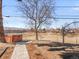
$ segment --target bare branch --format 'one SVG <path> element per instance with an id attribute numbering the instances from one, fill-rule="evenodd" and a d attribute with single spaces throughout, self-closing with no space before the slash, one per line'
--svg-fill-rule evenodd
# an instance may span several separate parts
<path id="1" fill-rule="evenodd" d="M 34 27 L 36 31 L 36 35 L 37 34 L 38 29 L 40 26 L 44 26 L 44 24 L 45 24 L 49 25 L 47 23 L 51 20 L 49 19 L 52 15 L 52 11 L 50 7 L 51 6 L 49 1 L 51 0 L 24 0 L 21 5 L 20 7 L 21 11 L 22 13 L 23 11 L 23 13 L 26 17 L 27 18 L 28 17 L 31 23 L 30 25 L 34 26 Z M 52 0 L 52 2 L 53 2 L 53 1 Z M 51 22 L 50 21 L 50 23 L 51 23 Z"/>

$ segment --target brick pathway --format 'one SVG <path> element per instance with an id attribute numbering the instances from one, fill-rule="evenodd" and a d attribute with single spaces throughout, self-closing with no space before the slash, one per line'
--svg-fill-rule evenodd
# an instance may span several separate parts
<path id="1" fill-rule="evenodd" d="M 19 45 L 19 44 L 15 46 L 13 53 L 11 57 L 11 59 L 29 59 L 28 51 L 27 50 L 25 45 Z"/>

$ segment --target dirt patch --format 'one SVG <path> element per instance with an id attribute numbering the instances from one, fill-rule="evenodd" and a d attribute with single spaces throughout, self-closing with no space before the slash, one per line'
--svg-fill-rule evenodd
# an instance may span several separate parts
<path id="1" fill-rule="evenodd" d="M 47 59 L 47 58 L 43 56 L 39 49 L 37 49 L 37 47 L 33 44 L 28 44 L 27 47 L 29 53 L 30 59 Z"/>
<path id="2" fill-rule="evenodd" d="M 42 46 L 38 47 L 39 49 L 42 53 L 42 55 L 46 56 L 46 58 L 51 59 L 61 59 L 63 58 L 59 55 L 63 54 L 59 51 L 48 51 L 49 46 L 48 48 L 48 46 L 43 46 L 41 47 Z"/>
<path id="3" fill-rule="evenodd" d="M 57 51 L 48 51 L 49 46 L 40 46 L 40 47 L 31 43 L 32 44 L 28 44 L 27 47 L 30 57 L 30 59 L 61 59 L 63 58 L 59 55 L 62 54 L 61 52 Z"/>
<path id="4" fill-rule="evenodd" d="M 9 47 L 4 53 L 0 59 L 10 59 L 13 51 L 14 47 Z"/>

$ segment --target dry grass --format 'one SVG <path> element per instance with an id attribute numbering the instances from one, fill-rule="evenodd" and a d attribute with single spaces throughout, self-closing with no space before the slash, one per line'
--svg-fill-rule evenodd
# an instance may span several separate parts
<path id="1" fill-rule="evenodd" d="M 42 55 L 46 56 L 47 59 L 61 59 L 63 58 L 59 55 L 62 54 L 60 51 L 48 51 L 49 46 L 48 48 L 48 46 L 44 46 L 42 47 L 38 47 L 39 49 L 42 53 Z"/>
<path id="2" fill-rule="evenodd" d="M 39 40 L 47 40 L 55 42 L 62 42 L 62 36 L 59 34 L 57 34 L 49 32 L 50 33 L 39 33 Z M 68 36 L 65 36 L 65 43 L 71 43 L 76 44 L 77 43 L 78 45 L 79 41 L 79 35 L 74 36 L 70 35 L 66 35 Z M 26 32 L 28 33 L 23 33 L 23 40 L 35 40 L 35 33 L 31 32 Z"/>
<path id="3" fill-rule="evenodd" d="M 58 34 L 48 33 L 39 33 L 39 40 L 48 40 L 55 41 L 59 41 L 57 40 L 61 38 L 62 37 Z M 35 33 L 31 32 L 28 32 L 23 34 L 23 39 L 26 40 L 26 39 L 29 40 L 35 40 Z"/>

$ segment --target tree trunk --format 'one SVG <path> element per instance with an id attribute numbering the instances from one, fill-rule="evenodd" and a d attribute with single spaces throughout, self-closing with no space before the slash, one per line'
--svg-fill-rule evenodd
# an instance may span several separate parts
<path id="1" fill-rule="evenodd" d="M 0 41 L 5 42 L 4 35 L 3 23 L 2 12 L 2 0 L 0 0 L 0 8 L 1 6 L 0 11 Z"/>
<path id="2" fill-rule="evenodd" d="M 36 40 L 38 40 L 38 32 L 37 23 L 35 21 L 35 32 Z"/>
<path id="3" fill-rule="evenodd" d="M 64 45 L 64 32 L 62 36 L 63 42 Z"/>
<path id="4" fill-rule="evenodd" d="M 38 38 L 38 30 L 36 29 L 35 33 L 36 31 L 36 40 L 40 40 Z"/>
<path id="5" fill-rule="evenodd" d="M 64 46 L 64 39 L 65 35 L 64 30 L 65 30 L 62 26 L 62 32 L 61 30 L 62 34 L 62 42 Z"/>

